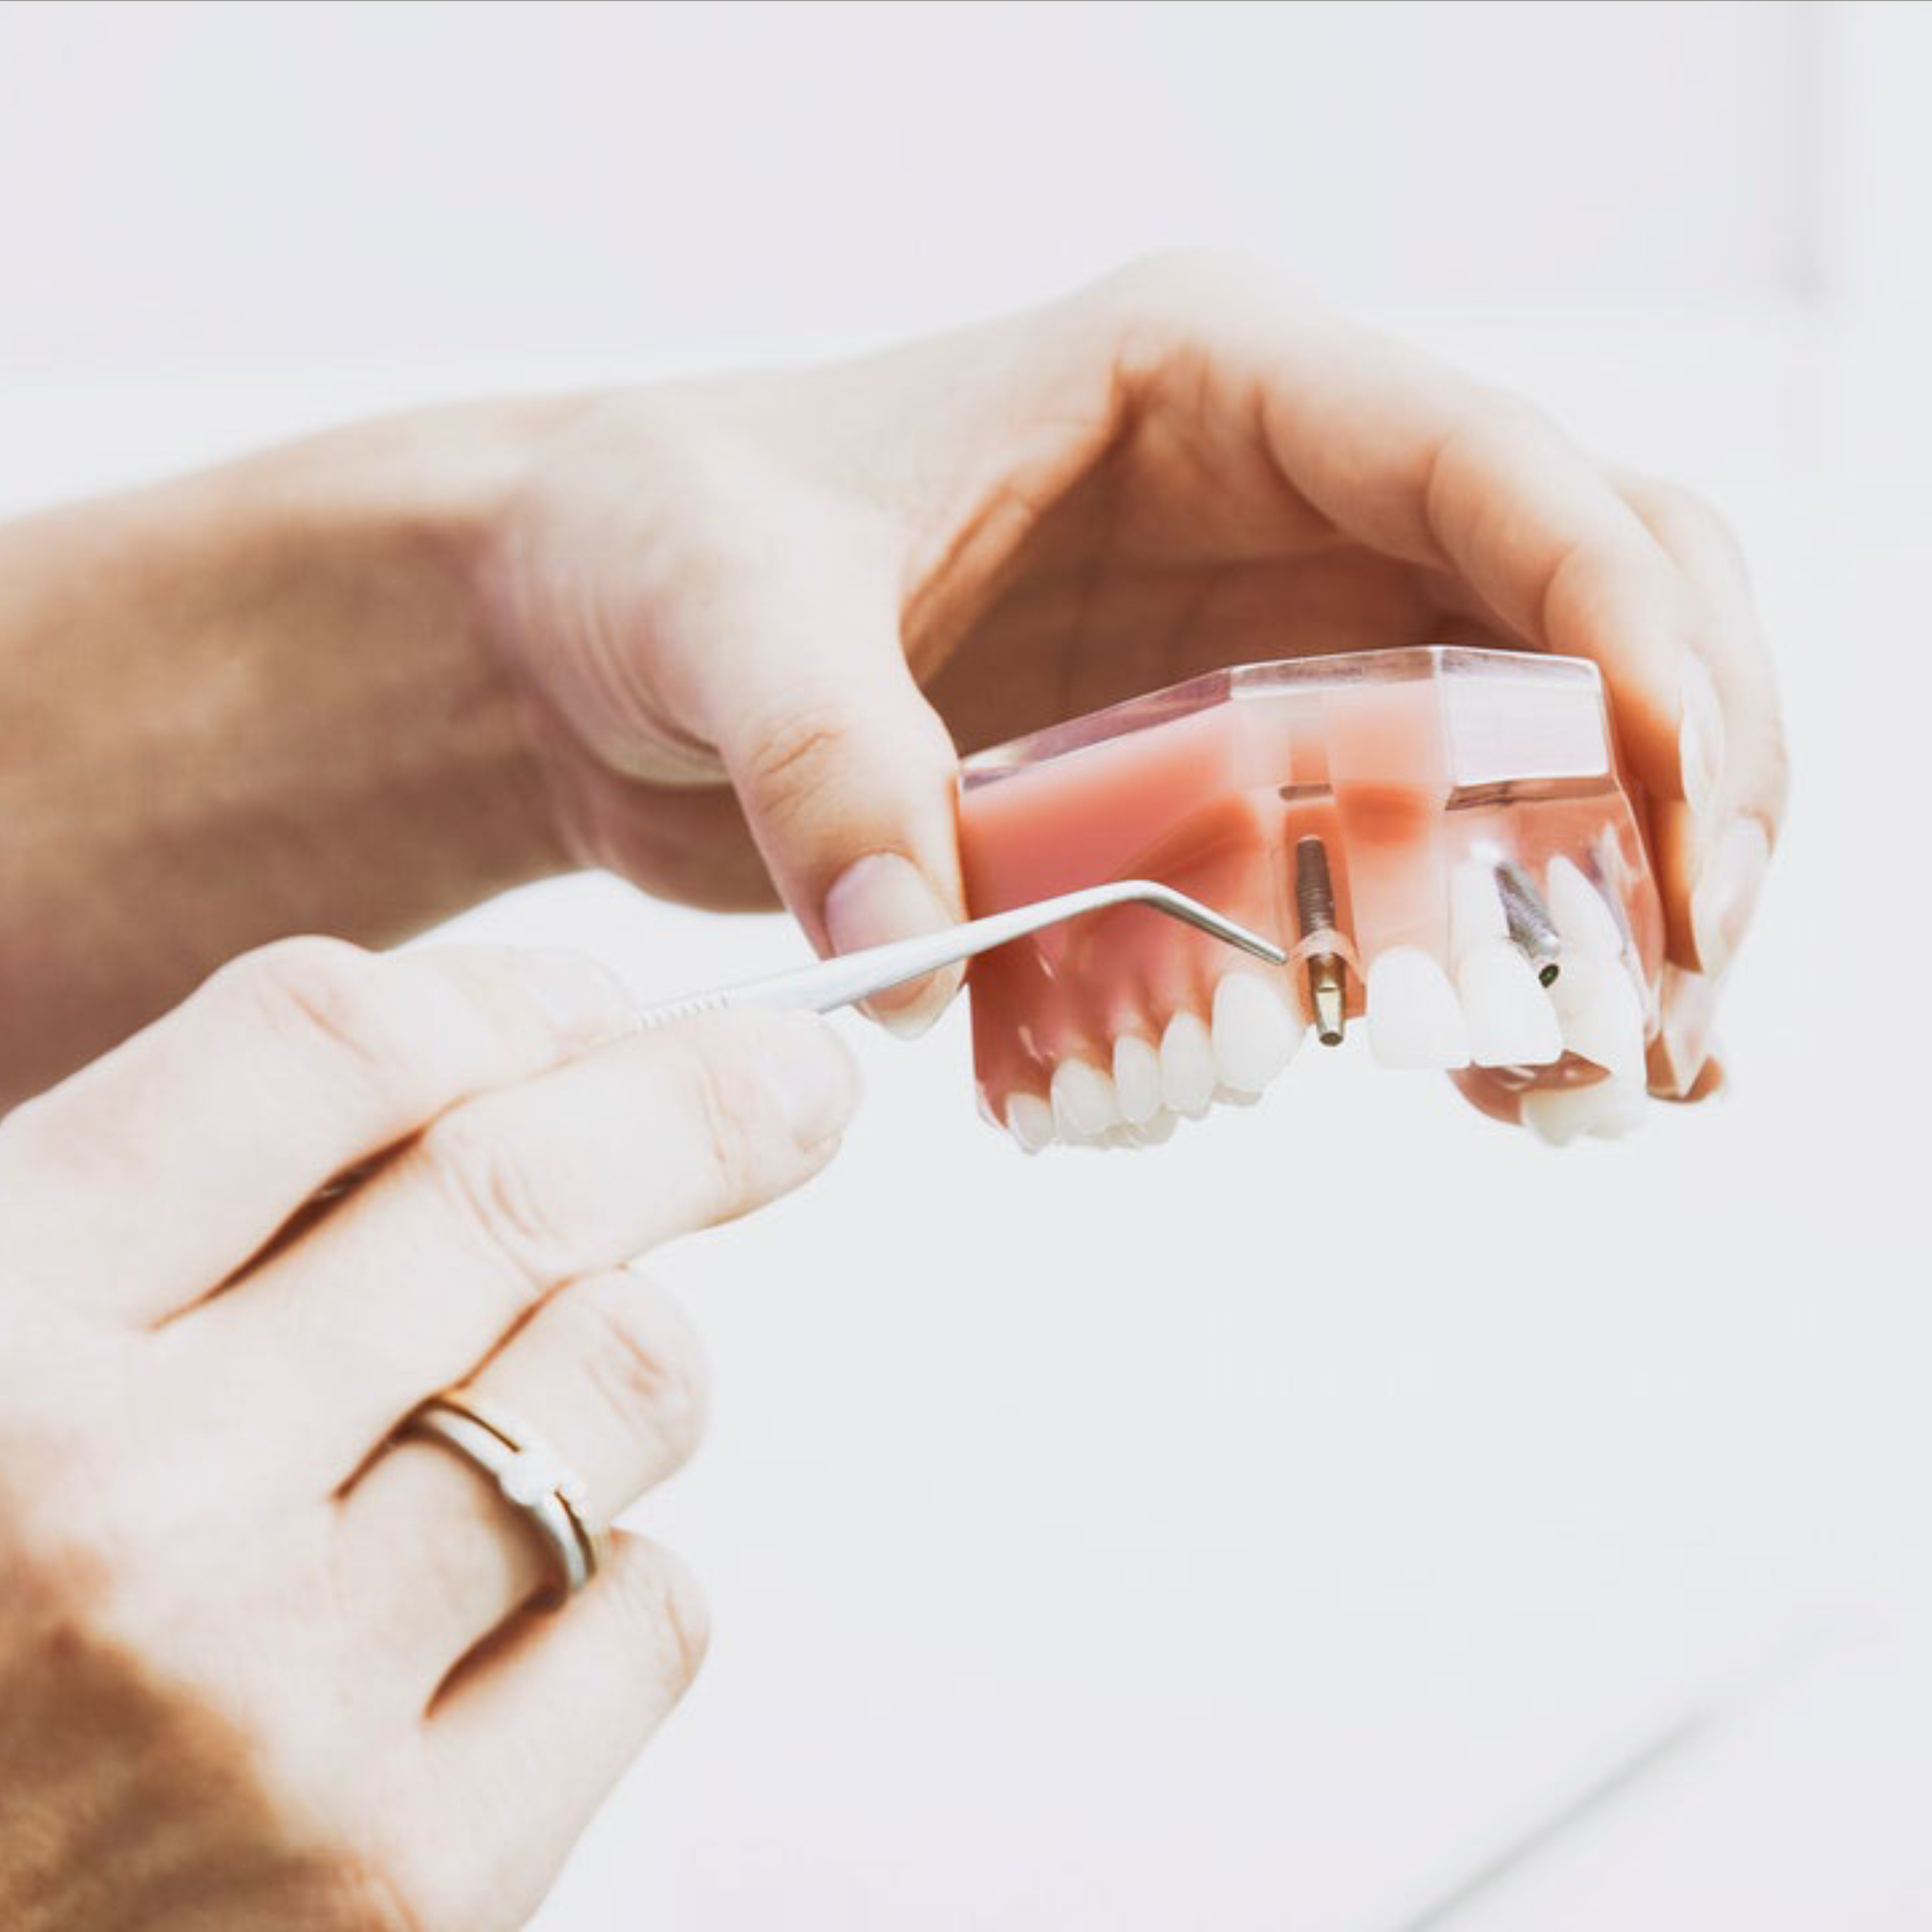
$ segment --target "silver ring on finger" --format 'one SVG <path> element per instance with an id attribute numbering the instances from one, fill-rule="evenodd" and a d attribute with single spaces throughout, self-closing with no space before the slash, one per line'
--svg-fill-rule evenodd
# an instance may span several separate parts
<path id="1" fill-rule="evenodd" d="M 447 1389 L 421 1404 L 399 1428 L 398 1438 L 423 1437 L 451 1449 L 491 1480 L 502 1497 L 536 1533 L 552 1560 L 556 1583 L 547 1601 L 554 1607 L 580 1592 L 597 1572 L 608 1534 L 591 1513 L 586 1486 L 568 1462 L 540 1435 L 500 1405 L 466 1388 Z"/>

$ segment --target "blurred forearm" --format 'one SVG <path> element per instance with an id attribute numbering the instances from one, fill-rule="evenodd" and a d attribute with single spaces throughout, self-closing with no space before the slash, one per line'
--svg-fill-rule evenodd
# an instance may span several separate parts
<path id="1" fill-rule="evenodd" d="M 376 943 L 401 937 L 488 894 L 561 865 L 507 680 L 485 634 L 473 586 L 475 545 L 546 406 L 442 411 L 328 435 L 186 480 L 0 527 L 0 1106 L 41 1088 L 170 1004 L 220 959 L 281 934 L 315 929 Z"/>

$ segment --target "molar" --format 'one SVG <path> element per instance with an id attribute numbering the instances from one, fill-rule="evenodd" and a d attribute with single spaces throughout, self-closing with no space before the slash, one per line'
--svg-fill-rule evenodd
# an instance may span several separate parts
<path id="1" fill-rule="evenodd" d="M 1586 1132 L 1601 1138 L 1616 1138 L 1640 1124 L 1644 1112 L 1644 1088 L 1620 1078 L 1607 1078 L 1591 1084 L 1531 1090 L 1521 1101 L 1521 1117 L 1548 1145 L 1565 1146 Z"/>

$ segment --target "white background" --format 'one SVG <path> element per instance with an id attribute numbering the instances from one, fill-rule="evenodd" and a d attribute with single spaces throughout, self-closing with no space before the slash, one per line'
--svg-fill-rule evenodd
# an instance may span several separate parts
<path id="1" fill-rule="evenodd" d="M 1542 401 L 1619 458 L 1692 481 L 1732 515 L 1752 553 L 1789 707 L 1797 774 L 1791 827 L 1727 1009 L 1735 1099 L 1558 1155 L 1470 1116 L 1441 1084 L 1375 1072 L 1358 1050 L 1302 1058 L 1270 1100 L 1139 1157 L 1020 1158 L 973 1115 L 963 1013 L 914 1050 L 853 1031 L 872 1091 L 842 1161 L 808 1195 L 664 1258 L 712 1339 L 714 1438 L 697 1466 L 638 1512 L 707 1579 L 718 1635 L 700 1687 L 599 1820 L 541 1921 L 552 1932 L 622 1927 L 1607 1927 L 1902 1928 L 1932 1923 L 1931 1439 L 1921 1211 L 1926 1109 L 1924 850 L 1926 386 L 1928 10 L 1848 5 L 0 7 L 0 509 L 158 473 L 317 421 L 429 395 L 843 351 L 1034 300 L 1164 242 L 1238 246 Z M 589 879 L 538 888 L 477 915 L 476 930 L 589 946 L 664 991 L 797 957 L 783 925 L 671 914 Z M 1630 1756 L 1687 1723 L 1693 1734 L 1578 1828 L 1444 1915 L 1435 1901 Z"/>

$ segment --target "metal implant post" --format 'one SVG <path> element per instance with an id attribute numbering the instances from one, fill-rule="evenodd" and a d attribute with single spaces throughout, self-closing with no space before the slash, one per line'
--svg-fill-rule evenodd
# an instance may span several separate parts
<path id="1" fill-rule="evenodd" d="M 1506 859 L 1495 864 L 1494 875 L 1504 910 L 1509 937 L 1536 970 L 1539 983 L 1547 989 L 1559 977 L 1561 942 L 1549 909 L 1521 867 Z"/>
<path id="2" fill-rule="evenodd" d="M 1325 848 L 1320 838 L 1310 835 L 1297 841 L 1295 860 L 1295 897 L 1298 924 L 1303 940 L 1318 931 L 1335 928 L 1336 911 L 1332 881 Z M 1345 964 L 1340 956 L 1331 952 L 1309 955 L 1306 963 L 1307 986 L 1318 1037 L 1324 1045 L 1337 1045 L 1343 1041 L 1345 1023 Z"/>

